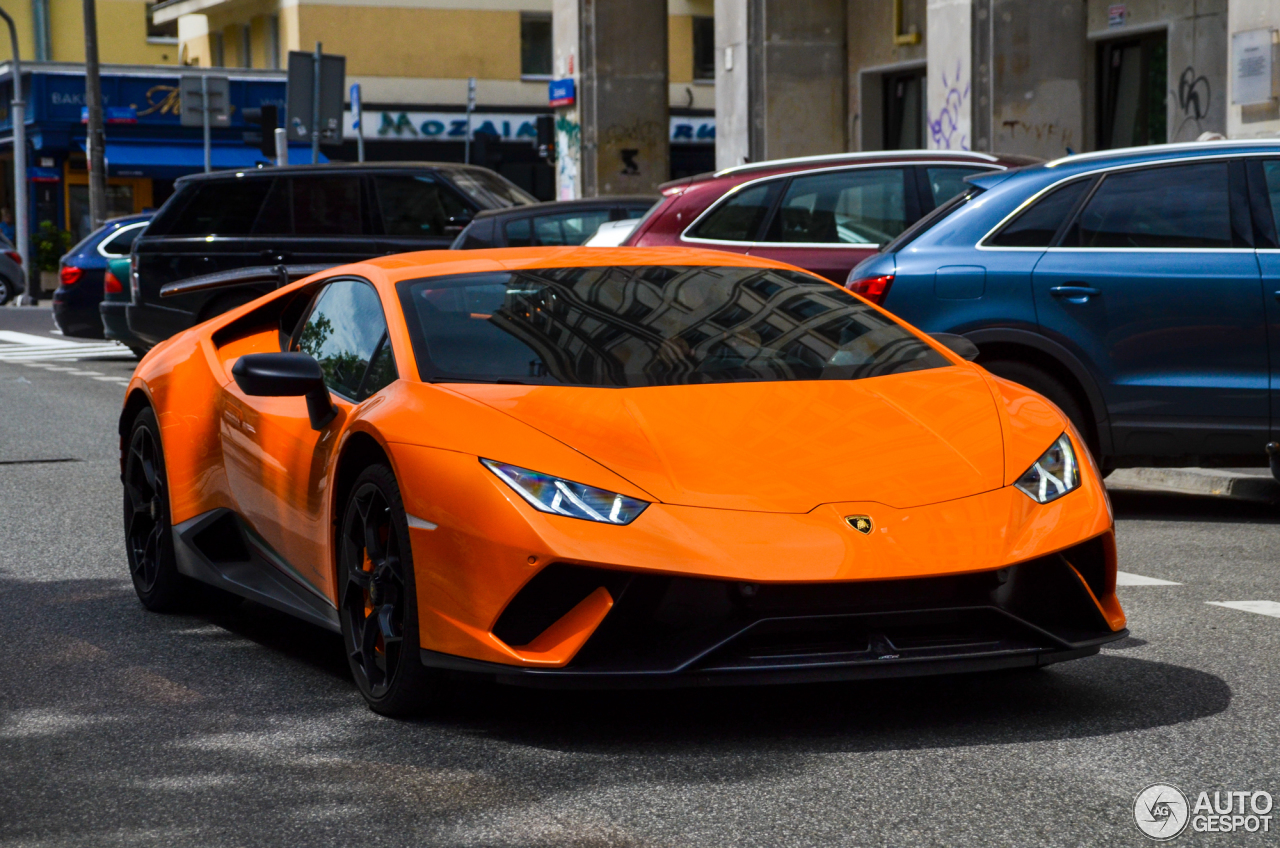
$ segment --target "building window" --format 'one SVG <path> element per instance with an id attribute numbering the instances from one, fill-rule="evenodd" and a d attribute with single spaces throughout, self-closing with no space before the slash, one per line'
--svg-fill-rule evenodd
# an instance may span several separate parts
<path id="1" fill-rule="evenodd" d="M 267 18 L 267 66 L 272 69 L 277 69 L 281 68 L 280 59 L 280 28 L 278 16 L 272 15 Z"/>
<path id="2" fill-rule="evenodd" d="M 210 65 L 213 67 L 225 67 L 225 44 L 223 32 L 210 33 Z"/>
<path id="3" fill-rule="evenodd" d="M 521 74 L 525 77 L 550 77 L 552 73 L 552 16 L 547 14 L 523 13 L 521 17 Z"/>
<path id="4" fill-rule="evenodd" d="M 252 68 L 252 52 L 251 29 L 249 25 L 240 27 L 239 66 L 245 68 Z"/>
<path id="5" fill-rule="evenodd" d="M 176 42 L 178 34 L 177 23 L 176 19 L 162 24 L 156 24 L 154 20 L 154 9 L 157 4 L 157 0 L 150 0 L 146 5 L 146 36 L 149 41 Z"/>
<path id="6" fill-rule="evenodd" d="M 693 79 L 698 80 L 710 81 L 715 79 L 715 47 L 714 18 L 709 16 L 693 16 Z"/>

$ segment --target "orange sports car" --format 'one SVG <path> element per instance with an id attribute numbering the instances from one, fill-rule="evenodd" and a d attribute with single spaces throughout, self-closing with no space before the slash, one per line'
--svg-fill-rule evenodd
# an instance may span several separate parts
<path id="1" fill-rule="evenodd" d="M 1041 397 L 967 362 L 963 338 L 929 338 L 853 294 L 806 272 L 768 260 L 686 249 L 566 248 L 419 253 L 344 266 L 298 281 L 158 345 L 136 369 L 120 420 L 126 549 L 136 591 L 148 609 L 169 609 L 208 584 L 340 633 L 359 689 L 374 710 L 397 715 L 425 705 L 457 671 L 537 686 L 679 685 L 840 679 L 1038 666 L 1091 654 L 1127 632 L 1115 593 L 1116 557 L 1110 504 L 1083 441 L 1060 410 Z"/>

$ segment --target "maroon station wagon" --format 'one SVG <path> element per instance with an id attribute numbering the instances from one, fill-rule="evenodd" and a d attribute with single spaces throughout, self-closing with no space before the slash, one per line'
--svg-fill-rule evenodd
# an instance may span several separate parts
<path id="1" fill-rule="evenodd" d="M 838 154 L 754 163 L 674 181 L 661 186 L 662 200 L 652 208 L 624 243 L 630 246 L 697 246 L 765 257 L 799 266 L 843 285 L 851 268 L 945 201 L 963 190 L 967 176 L 1040 162 L 1030 157 L 967 152 L 918 150 Z"/>

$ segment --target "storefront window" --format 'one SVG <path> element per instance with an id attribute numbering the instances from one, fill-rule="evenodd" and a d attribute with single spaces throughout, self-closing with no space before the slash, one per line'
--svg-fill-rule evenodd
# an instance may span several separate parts
<path id="1" fill-rule="evenodd" d="M 89 189 L 87 185 L 72 185 L 68 186 L 69 220 L 73 241 L 78 242 L 93 230 L 90 212 Z M 107 210 L 106 215 L 107 219 L 135 213 L 133 189 L 133 185 L 108 185 L 106 190 Z"/>

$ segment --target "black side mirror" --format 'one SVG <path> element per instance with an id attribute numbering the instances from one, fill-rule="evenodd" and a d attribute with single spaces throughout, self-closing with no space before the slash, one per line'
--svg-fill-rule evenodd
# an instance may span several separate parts
<path id="1" fill-rule="evenodd" d="M 281 353 L 248 354 L 239 358 L 232 369 L 232 375 L 240 389 L 250 396 L 282 397 L 305 396 L 312 429 L 320 430 L 333 420 L 337 412 L 330 398 L 319 363 L 308 354 L 295 352 Z"/>
<path id="2" fill-rule="evenodd" d="M 979 354 L 979 349 L 975 344 L 963 336 L 949 333 L 930 333 L 930 337 L 967 361 L 974 361 Z"/>

